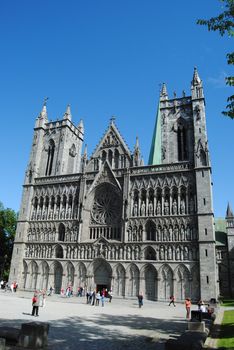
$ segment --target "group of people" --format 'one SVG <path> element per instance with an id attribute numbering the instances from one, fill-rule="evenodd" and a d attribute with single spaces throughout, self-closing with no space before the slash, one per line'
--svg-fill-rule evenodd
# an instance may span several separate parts
<path id="1" fill-rule="evenodd" d="M 93 306 L 99 306 L 101 300 L 102 307 L 104 307 L 105 302 L 106 298 L 107 300 L 108 298 L 110 303 L 112 300 L 112 295 L 111 291 L 106 290 L 105 288 L 100 291 L 96 291 L 95 289 L 92 291 L 87 291 L 86 296 L 87 304 L 89 304 Z"/>
<path id="2" fill-rule="evenodd" d="M 1 280 L 0 285 L 1 285 L 1 289 L 6 291 L 8 290 L 12 292 L 12 293 L 17 291 L 18 285 L 18 283 L 16 281 L 12 282 L 9 286 L 9 283 L 3 280 Z"/>

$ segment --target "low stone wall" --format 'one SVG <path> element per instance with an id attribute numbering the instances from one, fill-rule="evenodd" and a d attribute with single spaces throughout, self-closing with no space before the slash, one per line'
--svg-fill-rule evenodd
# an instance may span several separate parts
<path id="1" fill-rule="evenodd" d="M 212 314 L 208 313 L 203 313 L 199 311 L 194 311 L 191 315 L 191 319 L 188 323 L 187 327 L 187 331 L 180 336 L 176 339 L 170 339 L 166 342 L 165 346 L 165 350 L 199 350 L 203 349 L 211 327 L 216 317 L 215 313 Z"/>
<path id="2" fill-rule="evenodd" d="M 21 324 L 21 329 L 10 327 L 0 327 L 0 338 L 6 341 L 2 341 L 2 347 L 0 341 L 0 350 L 5 350 L 5 345 L 11 345 L 18 347 L 22 348 L 31 349 L 45 349 L 47 346 L 49 327 L 49 323 L 35 322 L 29 322 Z"/>

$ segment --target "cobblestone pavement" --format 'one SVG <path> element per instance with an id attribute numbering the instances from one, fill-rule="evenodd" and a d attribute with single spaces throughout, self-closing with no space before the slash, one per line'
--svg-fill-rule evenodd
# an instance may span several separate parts
<path id="1" fill-rule="evenodd" d="M 176 307 L 168 306 L 169 303 L 145 301 L 143 306 L 140 310 L 136 299 L 121 299 L 113 297 L 111 304 L 107 300 L 104 307 L 87 305 L 85 297 L 62 298 L 56 294 L 46 298 L 46 306 L 39 308 L 39 317 L 31 317 L 31 303 L 32 293 L 23 292 L 19 291 L 15 293 L 0 291 L 0 318 L 1 326 L 12 326 L 20 328 L 22 323 L 29 321 L 49 322 L 50 326 L 48 344 L 48 350 L 71 350 L 75 349 L 84 350 L 124 350 L 122 349 L 135 350 L 146 349 L 163 350 L 166 339 L 179 335 L 186 329 L 187 323 L 185 317 L 185 309 L 183 304 L 177 304 Z M 196 309 L 196 305 L 192 308 Z"/>

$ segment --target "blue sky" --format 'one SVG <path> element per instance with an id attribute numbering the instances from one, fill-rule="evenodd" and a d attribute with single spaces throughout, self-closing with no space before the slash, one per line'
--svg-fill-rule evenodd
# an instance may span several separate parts
<path id="1" fill-rule="evenodd" d="M 209 147 L 212 165 L 213 192 L 215 216 L 224 216 L 228 200 L 234 208 L 234 180 L 233 141 L 234 121 L 224 117 L 221 113 L 225 106 L 227 97 L 232 93 L 231 89 L 225 86 L 224 77 L 231 73 L 231 67 L 226 64 L 226 53 L 233 51 L 233 39 L 221 36 L 217 33 L 207 31 L 206 27 L 196 25 L 197 18 L 209 18 L 220 13 L 222 4 L 217 0 L 171 0 L 167 1 L 151 0 L 42 0 L 38 1 L 26 0 L 9 0 L 0 2 L 0 38 L 1 46 L 0 65 L 1 107 L 1 128 L 0 147 L 1 151 L 0 198 L 5 207 L 19 210 L 25 171 L 30 152 L 35 120 L 41 109 L 44 97 L 49 96 L 47 107 L 50 120 L 55 120 L 62 117 L 68 103 L 70 103 L 75 126 L 83 118 L 85 129 L 85 141 L 88 145 L 88 153 L 91 154 L 107 127 L 111 116 L 116 116 L 116 124 L 129 147 L 132 151 L 138 135 L 144 160 L 147 164 L 154 124 L 160 84 L 165 81 L 170 97 L 175 90 L 180 97 L 184 89 L 189 96 L 194 66 L 197 66 L 199 74 L 203 82 L 205 96 Z"/>

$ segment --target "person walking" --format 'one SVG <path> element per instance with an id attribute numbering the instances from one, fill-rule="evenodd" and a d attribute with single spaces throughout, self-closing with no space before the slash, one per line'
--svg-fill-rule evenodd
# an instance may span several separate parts
<path id="1" fill-rule="evenodd" d="M 39 316 L 38 312 L 39 310 L 39 300 L 38 295 L 35 291 L 33 298 L 32 299 L 32 316 Z"/>
<path id="2" fill-rule="evenodd" d="M 186 314 L 186 318 L 189 319 L 190 319 L 190 314 L 191 306 L 191 302 L 190 298 L 186 298 L 185 302 Z"/>
<path id="3" fill-rule="evenodd" d="M 138 295 L 138 303 L 140 309 L 143 305 L 143 292 L 139 292 L 141 293 Z"/>
<path id="4" fill-rule="evenodd" d="M 173 295 L 171 296 L 170 297 L 169 307 L 172 303 L 174 307 L 176 306 L 175 301 L 175 296 Z"/>

